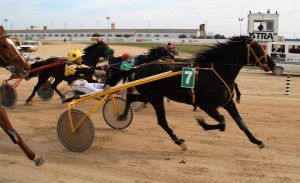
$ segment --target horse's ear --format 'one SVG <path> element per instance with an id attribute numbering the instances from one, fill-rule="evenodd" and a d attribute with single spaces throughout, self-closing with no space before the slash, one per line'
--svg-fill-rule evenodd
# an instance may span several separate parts
<path id="1" fill-rule="evenodd" d="M 241 40 L 245 43 L 247 43 L 250 38 L 246 36 L 240 36 Z"/>

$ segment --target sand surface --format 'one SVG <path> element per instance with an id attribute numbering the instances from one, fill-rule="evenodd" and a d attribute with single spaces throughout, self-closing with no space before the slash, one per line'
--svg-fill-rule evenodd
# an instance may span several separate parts
<path id="1" fill-rule="evenodd" d="M 290 96 L 285 95 L 286 76 L 277 76 L 261 71 L 251 71 L 243 69 L 237 79 L 242 94 L 241 104 L 237 104 L 240 113 L 248 127 L 257 138 L 263 140 L 267 145 L 265 149 L 260 149 L 249 141 L 225 110 L 219 109 L 227 121 L 227 128 L 225 132 L 215 131 L 205 132 L 194 120 L 195 115 L 205 117 L 208 122 L 212 124 L 216 123 L 202 111 L 192 112 L 192 106 L 173 102 L 166 103 L 166 112 L 169 123 L 178 137 L 183 138 L 192 149 L 188 152 L 182 153 L 179 147 L 174 144 L 166 133 L 158 126 L 153 108 L 149 105 L 145 109 L 134 113 L 132 125 L 121 131 L 114 130 L 107 125 L 103 119 L 101 106 L 91 117 L 95 130 L 95 140 L 89 149 L 80 153 L 71 152 L 64 147 L 57 136 L 57 122 L 61 114 L 67 110 L 67 104 L 62 104 L 57 94 L 49 101 L 42 101 L 37 95 L 31 105 L 24 105 L 36 82 L 36 78 L 27 81 L 23 80 L 16 89 L 18 96 L 17 105 L 12 109 L 6 109 L 13 125 L 30 147 L 38 154 L 43 154 L 48 160 L 43 166 L 37 167 L 30 161 L 26 157 L 18 146 L 14 145 L 4 132 L 0 131 L 0 183 L 31 182 L 63 183 L 76 182 L 128 182 L 141 183 L 164 182 L 175 183 L 190 182 L 217 183 L 215 182 L 279 183 L 300 182 L 300 76 L 292 75 L 291 81 Z M 40 46 L 38 51 L 32 54 L 46 59 L 51 56 L 65 56 L 71 48 L 83 49 L 86 45 L 66 43 L 66 44 Z M 140 54 L 148 50 L 128 47 L 113 46 L 117 55 L 127 52 L 133 54 Z M 77 106 L 78 110 L 86 111 L 94 105 L 96 101 L 89 101 Z M 11 74 L 0 67 L 0 80 L 8 78 Z M 69 86 L 64 82 L 58 86 L 65 93 L 70 90 Z"/>

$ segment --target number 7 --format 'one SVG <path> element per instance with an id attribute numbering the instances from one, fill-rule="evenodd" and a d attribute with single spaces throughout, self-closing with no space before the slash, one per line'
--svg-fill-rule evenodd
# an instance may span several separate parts
<path id="1" fill-rule="evenodd" d="M 185 82 L 187 84 L 189 84 L 192 76 L 193 75 L 193 71 L 186 71 L 183 73 L 187 75 Z"/>

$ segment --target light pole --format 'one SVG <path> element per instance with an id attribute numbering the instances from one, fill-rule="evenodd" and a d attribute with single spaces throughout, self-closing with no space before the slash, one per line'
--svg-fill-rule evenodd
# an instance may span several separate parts
<path id="1" fill-rule="evenodd" d="M 6 17 L 4 20 L 6 23 L 6 31 L 7 29 L 7 23 L 8 19 Z"/>
<path id="2" fill-rule="evenodd" d="M 208 21 L 206 19 L 205 30 L 205 38 L 207 38 L 208 30 Z"/>
<path id="3" fill-rule="evenodd" d="M 51 29 L 53 29 L 53 25 L 54 21 L 51 21 Z"/>
<path id="4" fill-rule="evenodd" d="M 148 35 L 150 38 L 149 30 L 150 32 L 149 28 L 150 30 L 150 25 L 151 21 L 149 19 L 148 21 Z"/>
<path id="5" fill-rule="evenodd" d="M 64 23 L 64 27 L 66 31 L 66 23 Z"/>
<path id="6" fill-rule="evenodd" d="M 109 21 L 110 17 L 106 17 L 106 18 L 108 21 L 108 30 L 109 28 Z"/>
<path id="7" fill-rule="evenodd" d="M 97 20 L 97 34 L 99 32 L 98 29 L 99 20 L 98 22 Z"/>
<path id="8" fill-rule="evenodd" d="M 239 18 L 240 26 L 240 35 L 241 37 L 241 33 L 242 21 L 245 19 L 243 18 Z"/>
<path id="9" fill-rule="evenodd" d="M 11 23 L 10 26 L 10 27 L 12 33 L 13 25 L 15 23 Z"/>

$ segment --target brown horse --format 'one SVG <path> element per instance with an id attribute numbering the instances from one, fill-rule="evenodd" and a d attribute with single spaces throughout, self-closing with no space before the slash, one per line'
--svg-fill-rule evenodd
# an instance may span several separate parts
<path id="1" fill-rule="evenodd" d="M 13 41 L 9 38 L 4 29 L 3 26 L 0 26 L 0 64 L 1 66 L 6 68 L 7 69 L 13 74 L 18 77 L 25 77 L 28 73 L 30 67 L 24 59 L 23 57 L 17 49 Z M 43 156 L 37 155 L 28 147 L 20 136 L 11 124 L 6 112 L 2 107 L 0 104 L 0 125 L 3 130 L 4 130 L 14 143 L 19 145 L 26 155 L 30 160 L 34 161 L 35 165 L 38 166 L 42 165 L 45 161 L 45 159 Z"/>

